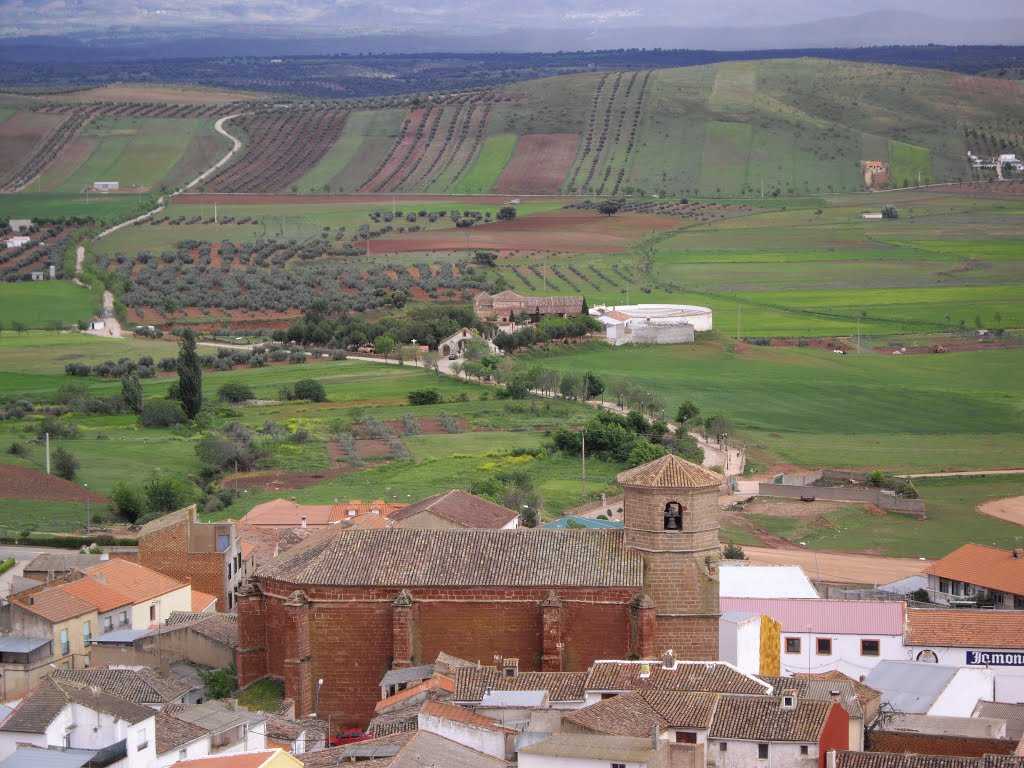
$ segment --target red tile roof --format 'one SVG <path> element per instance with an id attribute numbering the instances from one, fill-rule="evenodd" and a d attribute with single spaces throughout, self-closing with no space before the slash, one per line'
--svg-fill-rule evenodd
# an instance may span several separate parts
<path id="1" fill-rule="evenodd" d="M 1020 595 L 1024 595 L 1024 556 L 1014 557 L 1014 552 L 972 543 L 968 543 L 926 568 L 923 573 L 980 586 L 988 589 Z"/>
<path id="2" fill-rule="evenodd" d="M 722 485 L 725 481 L 724 476 L 672 454 L 668 455 L 619 474 L 616 479 L 620 485 L 630 487 L 661 488 L 712 488 Z"/>
<path id="3" fill-rule="evenodd" d="M 145 602 L 185 587 L 186 585 L 148 568 L 122 559 L 115 559 L 90 568 L 85 572 L 90 576 L 102 581 L 130 598 L 134 604 Z"/>
<path id="4" fill-rule="evenodd" d="M 256 752 L 240 753 L 226 755 L 202 757 L 183 760 L 173 765 L 184 768 L 258 768 L 264 764 L 280 750 L 276 749 L 270 749 Z M 301 764 L 296 760 L 297 766 Z"/>
<path id="5" fill-rule="evenodd" d="M 203 612 L 210 608 L 212 604 L 216 602 L 217 598 L 213 595 L 193 589 L 191 593 L 191 603 L 192 611 L 197 612 Z"/>
<path id="6" fill-rule="evenodd" d="M 27 597 L 16 600 L 22 607 L 54 623 L 60 622 L 96 611 L 96 607 L 91 603 L 63 590 L 60 586 L 38 592 Z"/>
<path id="7" fill-rule="evenodd" d="M 463 707 L 437 701 L 427 701 L 422 705 L 420 712 L 426 715 L 484 729 L 506 733 L 518 733 L 513 729 L 503 727 L 495 720 L 478 714 Z"/>
<path id="8" fill-rule="evenodd" d="M 459 489 L 454 489 L 445 493 L 437 494 L 412 504 L 392 513 L 392 519 L 402 521 L 425 512 L 430 513 L 466 528 L 502 528 L 517 517 L 517 512 L 513 510 Z"/>
<path id="9" fill-rule="evenodd" d="M 1024 650 L 1024 612 L 958 609 L 943 610 L 907 609 L 905 644 L 915 646 L 926 646 Z"/>
<path id="10" fill-rule="evenodd" d="M 131 598 L 114 588 L 95 579 L 87 577 L 63 585 L 59 588 L 95 606 L 99 613 L 103 613 L 133 604 Z"/>
<path id="11" fill-rule="evenodd" d="M 424 681 L 415 686 L 405 689 L 391 696 L 376 702 L 375 711 L 380 712 L 386 709 L 392 708 L 413 697 L 434 690 L 449 692 L 454 692 L 456 683 L 450 678 L 436 673 L 432 678 Z"/>

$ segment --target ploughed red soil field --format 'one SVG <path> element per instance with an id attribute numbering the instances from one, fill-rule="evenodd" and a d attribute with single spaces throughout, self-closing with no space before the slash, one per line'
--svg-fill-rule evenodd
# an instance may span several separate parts
<path id="1" fill-rule="evenodd" d="M 518 140 L 512 157 L 493 188 L 498 192 L 550 194 L 557 193 L 566 178 L 575 158 L 580 139 L 578 134 L 530 134 L 521 136 Z"/>
<path id="2" fill-rule="evenodd" d="M 92 503 L 107 503 L 107 498 L 101 494 L 92 492 L 74 483 L 32 468 L 0 464 L 0 488 L 4 489 L 3 493 L 4 497 L 30 500 L 84 502 L 87 496 Z"/>
<path id="3" fill-rule="evenodd" d="M 672 229 L 679 225 L 674 217 L 645 214 L 623 214 L 609 217 L 593 211 L 577 210 L 563 210 L 537 214 L 515 220 L 490 223 L 462 229 L 454 228 L 421 232 L 394 238 L 383 238 L 370 241 L 370 254 L 380 254 L 439 250 L 486 249 L 502 251 L 521 250 L 602 253 L 625 253 L 631 243 L 654 230 Z"/>

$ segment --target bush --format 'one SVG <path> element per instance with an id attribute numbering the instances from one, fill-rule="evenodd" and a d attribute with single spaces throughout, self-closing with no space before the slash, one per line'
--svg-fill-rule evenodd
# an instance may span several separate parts
<path id="1" fill-rule="evenodd" d="M 212 670 L 198 670 L 200 676 L 211 699 L 223 699 L 232 694 L 238 688 L 236 671 L 234 665 L 224 668 Z"/>
<path id="2" fill-rule="evenodd" d="M 141 490 L 124 482 L 118 482 L 110 492 L 110 509 L 117 517 L 126 522 L 133 524 L 145 514 L 146 498 Z"/>
<path id="3" fill-rule="evenodd" d="M 56 475 L 69 481 L 73 480 L 80 466 L 76 458 L 68 451 L 62 447 L 58 447 L 53 454 L 53 468 Z"/>
<path id="4" fill-rule="evenodd" d="M 306 400 L 314 402 L 322 402 L 326 401 L 326 393 L 322 384 L 318 381 L 314 379 L 305 379 L 295 382 L 292 393 L 295 399 Z"/>
<path id="5" fill-rule="evenodd" d="M 252 389 L 248 385 L 238 382 L 230 382 L 221 386 L 218 390 L 218 401 L 236 403 L 254 399 L 254 394 Z"/>
<path id="6" fill-rule="evenodd" d="M 301 364 L 307 362 L 307 357 L 306 353 L 300 350 L 293 350 L 287 357 L 288 362 L 291 364 Z"/>
<path id="7" fill-rule="evenodd" d="M 441 402 L 441 396 L 438 390 L 434 389 L 418 390 L 410 391 L 408 395 L 408 400 L 411 405 L 429 405 L 436 404 Z"/>
<path id="8" fill-rule="evenodd" d="M 91 372 L 91 366 L 82 363 L 72 362 L 65 365 L 65 372 L 67 375 L 87 377 Z"/>
<path id="9" fill-rule="evenodd" d="M 175 400 L 152 399 L 145 401 L 140 419 L 142 427 L 163 428 L 184 423 L 187 419 L 179 401 Z"/>
<path id="10" fill-rule="evenodd" d="M 22 444 L 16 441 L 11 444 L 7 450 L 8 454 L 22 458 L 26 458 L 28 455 L 28 449 Z"/>
<path id="11" fill-rule="evenodd" d="M 722 556 L 724 559 L 737 560 L 747 560 L 746 556 L 741 546 L 735 543 L 729 542 L 723 546 Z"/>

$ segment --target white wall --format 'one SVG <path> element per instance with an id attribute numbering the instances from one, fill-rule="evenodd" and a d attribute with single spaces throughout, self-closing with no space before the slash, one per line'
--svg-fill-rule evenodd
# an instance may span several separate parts
<path id="1" fill-rule="evenodd" d="M 4 759 L 13 754 L 19 744 L 28 744 L 44 748 L 48 747 L 46 737 L 42 734 L 35 734 L 16 732 L 0 732 L 0 760 Z"/>
<path id="2" fill-rule="evenodd" d="M 811 768 L 817 767 L 819 749 L 817 743 L 807 743 L 808 755 L 801 755 L 800 750 L 801 744 L 797 743 L 769 742 L 768 759 L 758 758 L 758 742 L 733 740 L 726 741 L 727 751 L 721 752 L 720 745 L 724 740 L 716 739 L 709 739 L 707 749 L 707 763 L 718 768 Z"/>
<path id="3" fill-rule="evenodd" d="M 746 673 L 755 675 L 760 673 L 760 629 L 761 620 L 759 616 L 754 616 L 737 622 L 720 619 L 719 636 L 719 660 L 731 663 Z"/>
<path id="4" fill-rule="evenodd" d="M 909 658 L 916 660 L 919 653 L 925 650 L 929 650 L 936 655 L 939 664 L 974 669 L 985 669 L 992 672 L 994 683 L 994 701 L 1006 703 L 1024 703 L 1024 666 L 999 666 L 983 667 L 971 665 L 967 666 L 967 648 L 948 648 L 917 646 L 908 647 Z M 989 650 L 982 647 L 977 647 L 969 650 Z"/>
<path id="5" fill-rule="evenodd" d="M 421 711 L 418 716 L 418 729 L 431 732 L 483 753 L 504 761 L 506 754 L 505 743 L 506 735 L 501 732 L 480 728 L 425 714 Z"/>
<path id="6" fill-rule="evenodd" d="M 890 636 L 870 635 L 837 635 L 824 633 L 790 632 L 783 631 L 780 640 L 781 674 L 787 676 L 802 672 L 822 672 L 837 670 L 855 679 L 867 674 L 882 660 L 908 660 L 907 652 L 901 635 Z M 861 639 L 880 640 L 878 656 L 861 656 Z M 832 638 L 832 653 L 828 655 L 817 655 L 817 638 Z M 799 654 L 786 653 L 786 637 L 795 637 L 801 639 L 801 650 Z"/>
<path id="7" fill-rule="evenodd" d="M 608 768 L 612 761 L 608 760 L 596 760 L 576 758 L 554 757 L 519 753 L 518 758 L 518 768 Z M 628 763 L 624 763 L 625 768 L 647 768 L 647 763 Z"/>
<path id="8" fill-rule="evenodd" d="M 981 668 L 963 668 L 958 671 L 928 711 L 928 715 L 970 717 L 979 700 L 993 700 L 994 692 L 994 677 L 991 669 Z"/>
<path id="9" fill-rule="evenodd" d="M 191 611 L 191 586 L 185 585 L 178 589 L 163 595 L 155 599 L 134 605 L 131 610 L 131 628 L 136 629 L 141 629 L 149 627 L 155 623 L 164 623 L 173 611 Z M 157 605 L 156 622 L 150 620 L 150 605 Z"/>
<path id="10" fill-rule="evenodd" d="M 187 759 L 206 756 L 210 755 L 210 736 L 206 735 L 200 739 L 178 748 L 173 749 L 161 755 L 157 755 L 153 764 L 154 768 L 168 768 L 182 759 Z M 185 754 L 180 754 L 183 749 Z"/>

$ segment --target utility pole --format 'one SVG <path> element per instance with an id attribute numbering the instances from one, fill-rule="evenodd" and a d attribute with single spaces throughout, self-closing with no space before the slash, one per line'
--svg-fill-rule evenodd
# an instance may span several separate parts
<path id="1" fill-rule="evenodd" d="M 741 318 L 741 306 L 738 305 L 737 308 L 737 344 L 740 340 L 741 336 L 740 332 Z"/>
<path id="2" fill-rule="evenodd" d="M 48 431 L 45 435 L 45 443 L 46 465 L 46 473 L 47 475 L 51 474 L 50 463 L 49 435 Z"/>
<path id="3" fill-rule="evenodd" d="M 218 223 L 217 203 L 215 200 L 214 207 L 214 216 L 215 224 Z"/>
<path id="4" fill-rule="evenodd" d="M 582 448 L 581 456 L 582 460 L 582 495 L 585 502 L 586 498 L 586 453 L 585 442 L 586 428 L 581 426 Z"/>
<path id="5" fill-rule="evenodd" d="M 859 314 L 857 320 L 857 354 L 859 355 L 861 352 L 861 333 L 860 329 L 861 319 Z"/>

